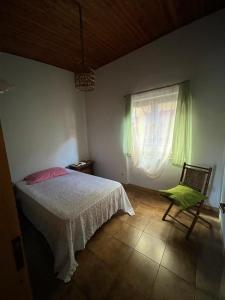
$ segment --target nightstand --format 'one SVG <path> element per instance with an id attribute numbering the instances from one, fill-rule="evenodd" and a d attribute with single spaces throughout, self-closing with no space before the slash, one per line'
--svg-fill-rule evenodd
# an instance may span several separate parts
<path id="1" fill-rule="evenodd" d="M 81 162 L 85 162 L 85 164 L 84 165 L 72 164 L 66 167 L 69 169 L 74 170 L 76 171 L 85 173 L 93 175 L 94 174 L 94 170 L 93 165 L 94 167 L 94 161 L 92 160 L 86 160 Z"/>

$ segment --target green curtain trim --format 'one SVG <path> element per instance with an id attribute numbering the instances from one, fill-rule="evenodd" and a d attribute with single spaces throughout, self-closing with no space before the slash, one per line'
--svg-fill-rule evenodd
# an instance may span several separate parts
<path id="1" fill-rule="evenodd" d="M 123 128 L 123 150 L 124 154 L 129 156 L 131 155 L 132 143 L 132 138 L 131 119 L 131 95 L 127 95 L 126 97 L 125 95 L 125 112 Z"/>
<path id="2" fill-rule="evenodd" d="M 172 164 L 176 166 L 182 166 L 185 161 L 190 163 L 191 159 L 191 151 L 192 129 L 191 111 L 192 109 L 192 99 L 190 89 L 190 85 L 189 81 L 185 81 L 179 85 L 179 92 L 178 96 L 176 112 L 174 128 L 173 136 L 172 149 Z"/>

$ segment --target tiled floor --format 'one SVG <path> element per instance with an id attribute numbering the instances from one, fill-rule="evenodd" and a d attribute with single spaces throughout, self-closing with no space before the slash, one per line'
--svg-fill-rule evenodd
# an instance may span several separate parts
<path id="1" fill-rule="evenodd" d="M 225 295 L 222 295 L 223 255 L 218 218 L 209 215 L 205 215 L 214 226 L 211 230 L 200 224 L 197 225 L 189 241 L 185 241 L 185 229 L 171 222 L 165 222 L 161 220 L 163 213 L 168 205 L 167 201 L 154 192 L 139 191 L 131 187 L 127 188 L 127 192 L 136 214 L 133 218 L 121 213 L 115 216 L 98 230 L 88 243 L 85 250 L 81 251 L 76 255 L 79 266 L 70 283 L 66 284 L 56 279 L 53 273 L 53 259 L 47 244 L 44 239 L 31 225 L 24 227 L 24 240 L 31 280 L 33 288 L 34 300 L 85 299 L 100 299 L 119 300 L 147 299 L 157 300 L 194 299 L 198 300 L 225 299 Z M 183 221 L 190 222 L 186 215 L 181 217 Z"/>

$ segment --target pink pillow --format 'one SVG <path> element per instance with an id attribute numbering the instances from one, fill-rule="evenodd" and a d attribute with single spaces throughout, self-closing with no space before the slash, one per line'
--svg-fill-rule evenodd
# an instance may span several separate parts
<path id="1" fill-rule="evenodd" d="M 25 177 L 24 179 L 27 183 L 28 184 L 33 184 L 50 179 L 55 177 L 64 175 L 68 174 L 67 170 L 65 168 L 57 167 L 53 167 L 55 168 L 51 168 L 36 172 Z"/>

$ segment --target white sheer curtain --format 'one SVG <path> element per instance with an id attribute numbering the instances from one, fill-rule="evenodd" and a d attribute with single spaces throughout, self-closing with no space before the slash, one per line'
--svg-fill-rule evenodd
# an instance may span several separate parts
<path id="1" fill-rule="evenodd" d="M 176 109 L 179 88 L 178 84 L 173 86 L 154 90 L 134 95 L 131 98 L 131 126 L 133 143 L 132 144 L 132 158 L 134 166 L 144 171 L 152 178 L 156 178 L 160 176 L 171 154 L 173 132 Z"/>

